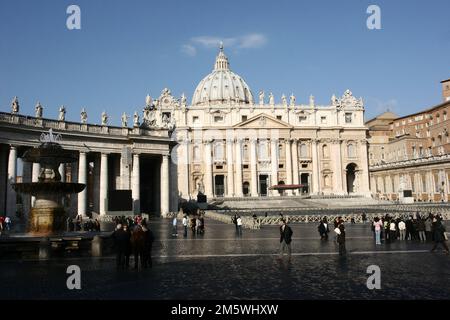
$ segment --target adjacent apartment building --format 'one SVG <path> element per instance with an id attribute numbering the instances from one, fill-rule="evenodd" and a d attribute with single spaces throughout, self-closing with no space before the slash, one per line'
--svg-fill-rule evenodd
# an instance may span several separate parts
<path id="1" fill-rule="evenodd" d="M 369 166 L 371 190 L 373 197 L 380 199 L 397 200 L 404 190 L 410 190 L 415 201 L 421 202 L 442 201 L 448 201 L 450 190 L 449 182 L 450 166 L 450 139 L 449 135 L 450 127 L 450 79 L 441 81 L 443 102 L 437 105 L 420 112 L 401 117 L 388 111 L 366 122 L 366 125 L 369 129 Z"/>

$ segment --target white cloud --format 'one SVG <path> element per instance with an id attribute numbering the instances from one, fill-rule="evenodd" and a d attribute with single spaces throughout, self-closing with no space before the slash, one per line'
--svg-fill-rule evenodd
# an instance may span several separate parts
<path id="1" fill-rule="evenodd" d="M 197 52 L 197 47 L 202 47 L 208 49 L 214 48 L 218 48 L 220 42 L 223 42 L 225 48 L 237 49 L 248 49 L 259 48 L 265 45 L 268 41 L 267 37 L 263 34 L 257 33 L 251 33 L 243 35 L 232 37 L 204 36 L 199 36 L 191 38 L 187 44 L 182 45 L 182 51 L 188 55 L 195 56 Z"/>
<path id="2" fill-rule="evenodd" d="M 184 44 L 181 49 L 183 53 L 187 54 L 189 56 L 195 56 L 197 54 L 197 50 L 193 45 L 189 44 Z"/>

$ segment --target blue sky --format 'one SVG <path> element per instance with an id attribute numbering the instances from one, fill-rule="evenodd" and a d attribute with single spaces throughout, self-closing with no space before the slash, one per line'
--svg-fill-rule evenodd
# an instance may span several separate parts
<path id="1" fill-rule="evenodd" d="M 44 117 L 56 118 L 58 107 L 63 104 L 67 107 L 67 120 L 79 121 L 80 108 L 87 107 L 90 122 L 99 124 L 101 111 L 106 110 L 110 115 L 112 123 L 119 125 L 121 112 L 132 113 L 143 106 L 146 94 L 157 97 L 166 86 L 178 97 L 184 92 L 190 100 L 197 83 L 212 70 L 217 48 L 217 39 L 223 39 L 232 69 L 246 80 L 255 95 L 259 90 L 272 91 L 279 101 L 282 94 L 296 94 L 298 102 L 307 103 L 309 95 L 313 93 L 318 104 L 327 104 L 333 92 L 339 96 L 349 87 L 357 97 L 362 96 L 366 104 L 366 118 L 370 118 L 389 108 L 402 116 L 441 103 L 440 80 L 450 78 L 450 0 L 420 1 L 367 1 L 363 0 L 329 1 L 284 1 L 238 0 L 217 1 L 195 0 L 185 1 L 53 0 L 0 0 L 0 111 L 9 111 L 12 98 L 18 95 L 22 113 L 33 115 L 35 103 L 39 100 L 44 107 Z M 369 30 L 366 26 L 367 8 L 371 3 L 381 7 L 382 30 Z M 81 30 L 66 29 L 67 8 L 71 3 L 81 7 Z"/>

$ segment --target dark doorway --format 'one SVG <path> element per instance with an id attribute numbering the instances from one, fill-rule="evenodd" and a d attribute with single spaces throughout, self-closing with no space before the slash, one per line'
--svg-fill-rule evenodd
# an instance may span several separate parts
<path id="1" fill-rule="evenodd" d="M 281 189 L 278 190 L 278 191 L 280 195 L 283 195 L 281 196 L 285 195 L 285 190 Z M 280 181 L 279 180 L 278 185 L 285 185 L 285 182 L 284 181 Z"/>
<path id="2" fill-rule="evenodd" d="M 243 194 L 244 196 L 248 196 L 249 194 L 249 184 L 248 182 L 244 182 L 243 185 Z"/>
<path id="3" fill-rule="evenodd" d="M 355 178 L 356 164 L 352 163 L 351 163 L 347 165 L 346 169 L 347 175 L 346 174 L 347 187 L 347 191 L 350 195 L 350 193 L 354 193 L 356 191 L 354 187 L 355 182 Z"/>
<path id="4" fill-rule="evenodd" d="M 267 196 L 267 192 L 268 188 L 267 183 L 268 185 L 268 175 L 260 175 L 259 178 L 259 192 L 261 196 Z"/>
<path id="5" fill-rule="evenodd" d="M 309 173 L 302 173 L 301 175 L 301 179 L 300 183 L 304 186 L 301 188 L 301 193 L 304 194 L 308 194 L 309 192 Z"/>
<path id="6" fill-rule="evenodd" d="M 148 213 L 159 214 L 160 210 L 160 178 L 161 158 L 148 156 L 140 156 L 140 208 L 142 213 Z"/>
<path id="7" fill-rule="evenodd" d="M 214 181 L 215 185 L 214 183 L 215 193 L 214 191 L 215 196 L 219 197 L 223 197 L 224 195 L 224 175 L 216 175 Z"/>

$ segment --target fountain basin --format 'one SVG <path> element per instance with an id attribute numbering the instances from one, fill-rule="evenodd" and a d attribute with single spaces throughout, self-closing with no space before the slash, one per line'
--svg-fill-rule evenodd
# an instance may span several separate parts
<path id="1" fill-rule="evenodd" d="M 78 193 L 84 190 L 86 185 L 79 183 L 55 182 L 32 182 L 30 183 L 24 183 L 12 184 L 12 186 L 15 191 L 36 196 L 42 193 L 55 193 L 63 195 L 64 194 Z"/>

